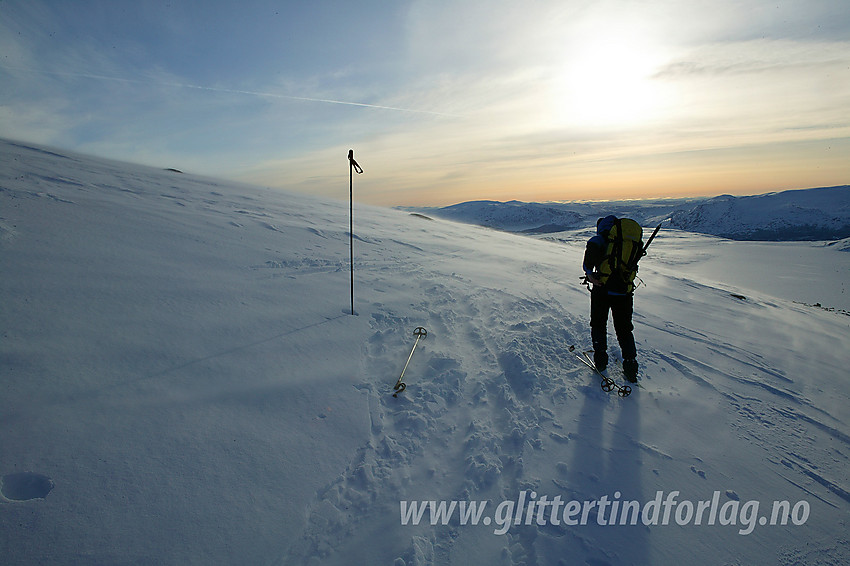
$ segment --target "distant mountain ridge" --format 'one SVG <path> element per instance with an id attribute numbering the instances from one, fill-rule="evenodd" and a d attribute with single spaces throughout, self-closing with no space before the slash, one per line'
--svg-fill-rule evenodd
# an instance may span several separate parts
<path id="1" fill-rule="evenodd" d="M 832 187 L 786 191 L 761 195 L 738 197 L 727 195 L 711 198 L 689 210 L 677 210 L 671 215 L 673 227 L 694 232 L 705 233 L 740 240 L 766 240 L 775 241 L 798 240 L 829 240 L 850 237 L 850 185 Z"/>
<path id="2" fill-rule="evenodd" d="M 669 218 L 673 228 L 739 240 L 787 241 L 806 240 L 834 240 L 850 237 L 850 185 L 841 186 L 783 191 L 753 196 L 724 195 L 708 198 L 639 200 L 628 201 L 541 203 L 513 201 L 473 201 L 442 207 L 407 209 L 451 220 L 480 225 L 504 231 L 527 233 L 551 233 L 595 226 L 596 218 L 610 214 L 631 217 L 647 226 Z"/>

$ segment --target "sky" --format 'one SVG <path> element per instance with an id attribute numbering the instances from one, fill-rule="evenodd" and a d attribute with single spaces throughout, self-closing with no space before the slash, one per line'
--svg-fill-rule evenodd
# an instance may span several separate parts
<path id="1" fill-rule="evenodd" d="M 0 136 L 94 155 L 343 199 L 349 198 L 349 148 L 365 172 L 354 179 L 355 201 L 380 205 L 434 206 L 474 200 L 556 201 L 762 193 L 776 190 L 850 184 L 850 6 L 846 0 L 582 0 L 530 1 L 396 0 L 345 2 L 250 1 L 0 0 Z"/>

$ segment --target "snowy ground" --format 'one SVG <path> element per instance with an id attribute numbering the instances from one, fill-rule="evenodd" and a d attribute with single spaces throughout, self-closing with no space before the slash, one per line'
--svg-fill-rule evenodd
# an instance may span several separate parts
<path id="1" fill-rule="evenodd" d="M 577 284 L 586 231 L 553 242 L 357 205 L 355 233 L 357 316 L 348 314 L 348 204 L 73 155 L 11 142 L 0 142 L 0 475 L 0 561 L 11 564 L 553 564 L 707 564 L 848 564 L 847 520 L 850 509 L 850 377 L 850 303 L 845 292 L 850 254 L 822 243 L 766 244 L 732 242 L 680 232 L 664 231 L 641 266 L 635 319 L 643 385 L 625 400 L 600 390 L 597 378 L 567 352 L 568 345 L 588 346 L 588 293 Z M 489 501 L 488 519 L 500 503 L 525 497 L 651 502 L 659 491 L 696 504 L 719 494 L 728 524 L 598 525 L 596 511 L 584 527 L 523 520 L 498 536 L 495 524 L 401 524 L 401 501 Z M 809 511 L 802 524 L 762 525 L 776 499 Z M 390 395 L 419 325 L 428 329 L 405 374 L 408 389 L 396 399 Z M 757 516 L 744 515 L 750 501 L 760 502 Z M 343 161 L 341 196 L 348 190 Z"/>

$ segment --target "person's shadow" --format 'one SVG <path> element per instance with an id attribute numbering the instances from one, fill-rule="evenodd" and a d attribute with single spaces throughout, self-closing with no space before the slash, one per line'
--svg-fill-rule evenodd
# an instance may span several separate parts
<path id="1" fill-rule="evenodd" d="M 575 550 L 586 556 L 589 564 L 650 564 L 648 548 L 648 528 L 641 523 L 639 511 L 646 501 L 642 485 L 642 455 L 640 447 L 640 393 L 636 386 L 629 398 L 616 398 L 616 392 L 608 393 L 615 398 L 606 399 L 596 392 L 588 391 L 580 413 L 576 434 L 570 438 L 575 440 L 569 479 L 572 498 L 581 502 L 592 501 L 598 502 L 588 515 L 587 525 L 567 527 L 570 538 L 580 543 Z M 607 496 L 607 504 L 600 517 L 598 501 Z M 606 427 L 606 415 L 616 414 L 616 420 Z"/>

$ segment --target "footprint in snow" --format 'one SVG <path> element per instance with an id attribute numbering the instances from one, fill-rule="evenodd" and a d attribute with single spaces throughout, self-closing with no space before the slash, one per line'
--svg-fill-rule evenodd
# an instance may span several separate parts
<path id="1" fill-rule="evenodd" d="M 0 494 L 8 500 L 17 501 L 25 501 L 35 499 L 44 499 L 53 488 L 54 486 L 52 479 L 44 475 L 32 472 L 21 472 L 4 475 L 0 481 Z"/>
<path id="2" fill-rule="evenodd" d="M 698 470 L 695 466 L 691 466 L 691 471 L 699 476 L 704 479 L 708 479 L 706 477 L 706 472 L 702 470 Z"/>

